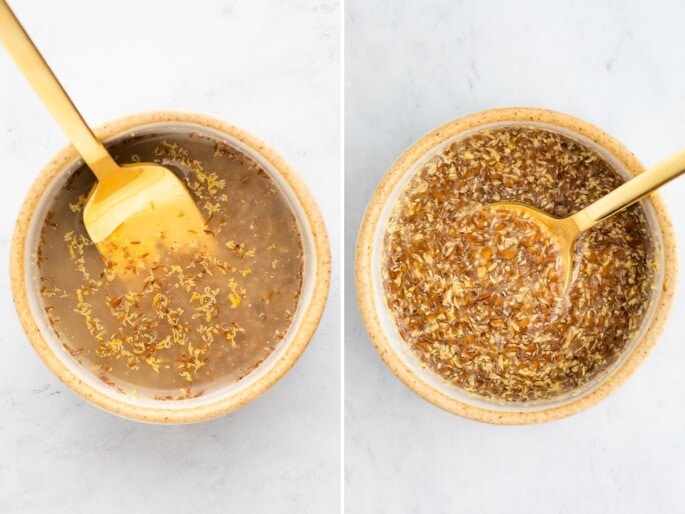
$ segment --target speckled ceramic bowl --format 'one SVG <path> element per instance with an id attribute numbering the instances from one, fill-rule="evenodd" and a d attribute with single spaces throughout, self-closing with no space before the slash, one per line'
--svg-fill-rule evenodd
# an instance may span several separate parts
<path id="1" fill-rule="evenodd" d="M 490 401 L 470 395 L 458 387 L 448 384 L 423 366 L 401 337 L 391 318 L 381 280 L 381 254 L 383 235 L 392 209 L 405 183 L 430 158 L 447 145 L 480 130 L 507 125 L 531 125 L 556 131 L 588 144 L 627 177 L 641 172 L 644 168 L 622 144 L 595 126 L 571 116 L 546 110 L 525 108 L 506 108 L 487 111 L 470 115 L 446 124 L 423 137 L 408 149 L 390 168 L 378 186 L 369 204 L 359 234 L 356 258 L 356 280 L 358 300 L 363 320 L 379 354 L 392 371 L 409 387 L 426 400 L 450 412 L 484 422 L 504 424 L 523 424 L 541 422 L 568 416 L 595 404 L 620 386 L 645 359 L 661 334 L 673 302 L 677 267 L 676 251 L 672 225 L 659 194 L 652 194 L 642 202 L 655 243 L 659 269 L 656 279 L 654 300 L 638 335 L 627 347 L 614 365 L 584 386 L 551 400 L 525 404 L 518 404 Z"/>
<path id="2" fill-rule="evenodd" d="M 203 115 L 167 111 L 131 116 L 108 124 L 95 131 L 105 142 L 140 129 L 158 124 L 164 126 L 176 125 L 210 131 L 253 158 L 267 170 L 288 200 L 298 222 L 303 239 L 304 259 L 304 272 L 301 298 L 290 329 L 273 353 L 256 369 L 241 380 L 215 389 L 197 398 L 183 400 L 159 401 L 125 395 L 106 385 L 71 357 L 49 327 L 38 292 L 37 267 L 34 256 L 39 232 L 47 207 L 47 202 L 62 186 L 68 176 L 82 164 L 73 147 L 66 147 L 43 169 L 33 184 L 19 213 L 11 250 L 11 283 L 15 304 L 22 324 L 33 347 L 49 368 L 67 385 L 89 401 L 115 414 L 142 421 L 161 423 L 180 423 L 195 422 L 223 415 L 246 404 L 264 392 L 288 371 L 304 350 L 318 325 L 327 298 L 330 273 L 330 254 L 325 227 L 316 203 L 304 184 L 285 162 L 268 146 L 239 128 Z"/>

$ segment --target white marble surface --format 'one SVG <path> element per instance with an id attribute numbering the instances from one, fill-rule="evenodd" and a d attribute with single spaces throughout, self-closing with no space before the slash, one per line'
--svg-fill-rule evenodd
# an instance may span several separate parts
<path id="1" fill-rule="evenodd" d="M 573 2 L 466 1 L 398 2 L 390 0 L 346 0 L 346 200 L 345 225 L 346 393 L 345 454 L 346 510 L 352 513 L 506 513 L 665 513 L 685 511 L 685 411 L 682 407 L 685 385 L 684 307 L 678 302 L 667 331 L 650 358 L 622 389 L 600 404 L 571 418 L 539 426 L 517 427 L 490 426 L 452 416 L 425 402 L 401 384 L 381 362 L 361 325 L 353 292 L 353 247 L 363 210 L 376 184 L 392 161 L 419 136 L 445 121 L 486 108 L 517 105 L 547 107 L 576 115 L 599 125 L 623 141 L 647 165 L 685 146 L 685 52 L 681 36 L 685 5 L 679 1 Z M 685 248 L 685 178 L 663 190 L 674 219 L 681 248 Z M 678 301 L 683 302 L 683 280 L 679 281 Z"/>
<path id="2" fill-rule="evenodd" d="M 0 156 L 4 182 L 0 190 L 0 346 L 4 349 L 0 361 L 0 513 L 276 512 L 337 512 L 340 499 L 339 286 L 338 260 L 339 250 L 339 4 L 335 1 L 288 0 L 251 2 L 211 0 L 202 2 L 121 0 L 114 2 L 16 0 L 11 4 L 92 125 L 143 110 L 174 108 L 199 111 L 230 121 L 263 138 L 279 151 L 305 179 L 320 204 L 330 232 L 335 271 L 327 311 L 310 346 L 290 373 L 265 395 L 241 410 L 218 420 L 190 426 L 150 426 L 117 418 L 91 406 L 60 383 L 32 351 L 14 313 L 9 287 L 8 270 L 9 241 L 19 206 L 37 172 L 67 141 L 4 53 L 0 50 Z"/>

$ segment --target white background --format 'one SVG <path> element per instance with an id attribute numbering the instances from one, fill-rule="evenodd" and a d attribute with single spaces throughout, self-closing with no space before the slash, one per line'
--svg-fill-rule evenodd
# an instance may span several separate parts
<path id="1" fill-rule="evenodd" d="M 93 407 L 61 384 L 34 354 L 16 318 L 9 289 L 8 266 L 10 237 L 19 206 L 36 174 L 67 141 L 3 50 L 0 55 L 0 250 L 0 513 L 125 513 L 182 512 L 326 513 L 339 511 L 340 450 L 339 333 L 339 140 L 340 136 L 339 7 L 337 1 L 144 1 L 122 0 L 115 2 L 14 0 L 15 11 L 89 122 L 94 125 L 144 110 L 171 108 L 199 111 L 239 125 L 271 144 L 305 179 L 321 207 L 328 226 L 334 259 L 334 274 L 327 310 L 314 339 L 292 371 L 256 402 L 221 419 L 190 426 L 151 426 L 120 419 Z"/>
<path id="2" fill-rule="evenodd" d="M 484 425 L 448 414 L 420 399 L 391 374 L 376 354 L 359 319 L 353 285 L 353 248 L 364 208 L 385 170 L 415 139 L 444 122 L 478 110 L 507 106 L 533 106 L 560 110 L 588 120 L 620 139 L 648 166 L 685 145 L 685 45 L 682 38 L 685 3 L 676 1 L 601 1 L 597 2 L 467 1 L 399 2 L 391 0 L 346 0 L 346 210 L 345 214 L 346 362 L 346 508 L 351 513 L 621 513 L 685 513 L 685 340 L 682 279 L 670 325 L 651 357 L 622 388 L 602 403 L 571 418 L 538 426 L 506 427 Z M 685 247 L 685 177 L 663 190 L 675 223 L 681 249 Z"/>

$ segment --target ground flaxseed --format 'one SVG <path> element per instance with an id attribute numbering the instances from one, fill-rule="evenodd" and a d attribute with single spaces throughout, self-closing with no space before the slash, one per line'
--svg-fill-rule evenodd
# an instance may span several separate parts
<path id="1" fill-rule="evenodd" d="M 564 292 L 562 264 L 553 241 L 531 220 L 510 211 L 499 211 L 484 207 L 498 201 L 522 201 L 560 217 L 572 214 L 625 182 L 619 173 L 594 150 L 570 137 L 537 127 L 509 126 L 477 133 L 448 146 L 411 177 L 394 206 L 384 238 L 382 272 L 384 287 L 391 315 L 403 339 L 426 366 L 448 382 L 476 396 L 515 403 L 551 399 L 585 385 L 611 367 L 640 328 L 649 306 L 656 268 L 654 248 L 643 209 L 638 204 L 587 231 L 577 242 L 572 283 Z"/>
<path id="2" fill-rule="evenodd" d="M 303 269 L 302 240 L 296 220 L 286 198 L 263 167 L 244 153 L 220 139 L 194 129 L 176 127 L 144 130 L 109 147 L 120 162 L 159 162 L 182 175 L 206 220 L 203 234 L 186 245 L 154 245 L 154 256 L 137 250 L 150 241 L 114 241 L 101 256 L 88 237 L 83 224 L 82 209 L 95 177 L 84 166 L 75 171 L 50 205 L 36 253 L 43 302 L 50 324 L 68 352 L 106 383 L 122 391 L 167 400 L 194 397 L 215 386 L 240 380 L 271 354 L 288 331 L 299 302 Z M 159 241 L 162 234 L 150 234 L 150 240 Z"/>

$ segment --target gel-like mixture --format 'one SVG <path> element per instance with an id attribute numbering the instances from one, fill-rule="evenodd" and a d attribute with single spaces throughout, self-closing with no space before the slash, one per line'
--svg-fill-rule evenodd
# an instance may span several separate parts
<path id="1" fill-rule="evenodd" d="M 585 232 L 576 243 L 573 278 L 568 290 L 564 290 L 562 265 L 554 241 L 533 221 L 510 211 L 500 211 L 485 207 L 497 201 L 518 201 L 533 205 L 561 218 L 574 213 L 624 183 L 623 177 L 591 147 L 564 135 L 535 127 L 511 126 L 476 133 L 446 147 L 410 178 L 394 207 L 384 238 L 382 273 L 387 302 L 399 333 L 420 360 L 447 382 L 477 396 L 503 402 L 524 402 L 552 399 L 583 386 L 609 370 L 639 331 L 650 305 L 657 267 L 654 246 L 643 208 L 638 204 Z"/>

